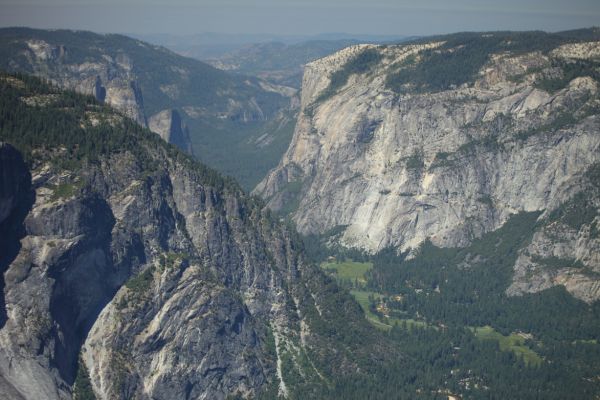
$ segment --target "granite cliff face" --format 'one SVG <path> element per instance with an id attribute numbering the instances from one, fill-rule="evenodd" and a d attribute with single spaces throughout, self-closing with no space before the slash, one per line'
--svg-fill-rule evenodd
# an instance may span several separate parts
<path id="1" fill-rule="evenodd" d="M 590 30 L 587 38 L 507 36 L 500 34 L 474 34 L 465 38 L 447 37 L 400 46 L 354 46 L 307 65 L 303 82 L 301 111 L 292 143 L 280 163 L 255 189 L 273 209 L 288 212 L 302 233 L 326 233 L 336 227 L 338 243 L 374 252 L 393 245 L 400 251 L 415 250 L 427 237 L 437 246 L 464 246 L 474 238 L 501 227 L 511 214 L 521 211 L 545 211 L 540 221 L 585 189 L 579 182 L 600 161 L 599 64 L 597 31 Z M 600 270 L 597 258 L 588 255 L 598 249 L 598 238 L 586 234 L 598 218 L 598 196 L 591 195 L 591 210 L 573 232 L 559 231 L 567 243 L 558 251 L 544 250 L 558 258 L 581 262 L 590 287 L 575 289 L 566 283 L 568 291 L 588 301 L 599 298 L 595 274 Z M 564 274 L 554 272 L 540 284 L 516 284 L 510 291 L 515 294 L 565 283 Z M 543 242 L 544 227 L 531 244 Z M 473 74 L 464 79 L 461 74 L 473 67 Z"/>
<path id="2" fill-rule="evenodd" d="M 71 51 L 63 44 L 55 44 L 45 40 L 32 37 L 30 38 L 22 38 L 22 50 L 18 53 L 13 55 L 14 59 L 8 61 L 9 68 L 13 70 L 24 70 L 53 81 L 58 86 L 85 94 L 93 95 L 99 100 L 111 105 L 142 125 L 146 125 L 146 118 L 142 94 L 138 84 L 132 60 L 124 51 L 116 54 L 102 54 L 98 60 L 73 63 L 66 54 Z"/>
<path id="3" fill-rule="evenodd" d="M 173 109 L 174 110 L 165 110 L 154 115 L 148 120 L 148 128 L 159 135 L 165 141 L 173 144 L 187 152 L 189 154 L 193 154 L 188 128 L 182 121 L 178 111 Z"/>
<path id="4" fill-rule="evenodd" d="M 356 320 L 349 334 L 370 335 L 358 307 L 332 286 L 317 268 L 306 263 L 292 233 L 273 219 L 260 203 L 248 197 L 235 183 L 225 180 L 120 115 L 71 93 L 67 104 L 79 104 L 75 108 L 63 107 L 61 93 L 28 79 L 1 76 L 6 120 L 23 122 L 49 115 L 65 124 L 56 128 L 47 120 L 48 133 L 26 129 L 26 136 L 5 129 L 0 144 L 0 223 L 3 282 L 0 339 L 0 397 L 8 399 L 67 399 L 80 397 L 86 381 L 98 399 L 126 399 L 223 398 L 227 396 L 292 395 L 299 387 L 311 391 L 328 382 L 329 376 L 357 369 L 351 355 L 340 352 L 334 335 L 322 333 L 324 326 L 343 319 Z M 328 304 L 337 297 L 350 308 L 340 309 Z M 91 122 L 90 115 L 101 113 L 102 124 Z"/>

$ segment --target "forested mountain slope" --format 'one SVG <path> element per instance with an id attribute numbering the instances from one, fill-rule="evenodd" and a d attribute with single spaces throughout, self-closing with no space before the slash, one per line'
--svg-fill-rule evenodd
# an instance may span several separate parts
<path id="1" fill-rule="evenodd" d="M 164 48 L 120 35 L 109 34 L 103 35 L 82 31 L 56 30 L 38 30 L 23 28 L 0 28 L 0 69 L 37 75 L 50 80 L 61 87 L 92 95 L 98 99 L 122 111 L 128 116 L 159 134 L 166 140 L 187 151 L 192 152 L 204 162 L 226 174 L 236 176 L 249 189 L 275 164 L 289 142 L 291 134 L 290 117 L 293 113 L 290 109 L 295 90 L 270 84 L 256 78 L 234 75 L 214 68 L 200 61 L 180 56 Z"/>

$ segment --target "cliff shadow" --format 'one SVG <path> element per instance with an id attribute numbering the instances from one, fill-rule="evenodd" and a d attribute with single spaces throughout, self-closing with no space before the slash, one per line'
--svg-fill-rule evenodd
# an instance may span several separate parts
<path id="1" fill-rule="evenodd" d="M 115 227 L 116 221 L 109 205 L 106 200 L 96 194 L 82 199 L 75 200 L 81 208 L 76 227 L 83 238 L 48 269 L 48 276 L 54 280 L 50 302 L 50 316 L 55 323 L 50 334 L 54 339 L 54 347 L 50 361 L 67 384 L 73 385 L 77 374 L 78 360 L 81 347 L 98 316 L 120 288 L 131 275 L 131 271 L 140 264 L 146 263 L 144 245 L 139 236 Z"/>
<path id="2" fill-rule="evenodd" d="M 7 318 L 6 301 L 4 292 L 5 284 L 4 274 L 18 255 L 21 249 L 21 240 L 26 234 L 24 222 L 35 201 L 35 191 L 33 190 L 31 174 L 21 154 L 10 145 L 0 144 L 0 292 L 0 330 L 6 325 Z"/>

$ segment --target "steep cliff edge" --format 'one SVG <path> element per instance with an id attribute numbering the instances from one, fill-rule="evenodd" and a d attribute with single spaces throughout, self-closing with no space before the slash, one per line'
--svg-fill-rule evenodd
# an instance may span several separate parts
<path id="1" fill-rule="evenodd" d="M 363 352 L 354 337 L 367 338 L 374 334 L 366 324 L 357 305 L 304 259 L 293 234 L 274 220 L 258 201 L 247 196 L 237 185 L 191 159 L 150 132 L 91 98 L 62 92 L 25 76 L 1 75 L 0 184 L 3 290 L 2 309 L 5 314 L 0 331 L 0 397 L 11 399 L 70 399 L 89 386 L 99 399 L 147 399 L 251 397 L 320 393 L 334 377 L 357 372 L 357 356 Z M 10 258 L 3 250 L 10 244 Z"/>
<path id="2" fill-rule="evenodd" d="M 185 151 L 189 154 L 193 154 L 193 149 L 191 145 L 191 141 L 189 135 L 189 131 L 187 127 L 183 122 L 177 110 L 172 109 L 170 110 L 164 110 L 150 117 L 148 121 L 148 128 L 159 135 L 164 140 L 175 145 Z"/>
<path id="3" fill-rule="evenodd" d="M 255 189 L 273 209 L 289 213 L 302 233 L 325 233 L 335 228 L 342 232 L 337 239 L 341 244 L 374 252 L 392 246 L 401 251 L 414 250 L 427 239 L 441 247 L 465 246 L 473 239 L 502 226 L 512 214 L 522 211 L 545 211 L 541 220 L 582 191 L 581 180 L 600 159 L 600 145 L 598 29 L 552 35 L 540 33 L 496 33 L 452 35 L 400 46 L 354 46 L 307 65 L 303 81 L 302 107 L 292 143 L 280 163 Z M 588 238 L 585 233 L 596 222 L 598 198 L 593 196 L 592 209 L 577 229 L 587 240 L 577 242 L 585 248 L 569 254 L 569 259 L 582 261 L 590 272 L 586 278 L 594 288 L 576 295 L 589 301 L 598 298 L 595 275 L 600 265 L 592 256 L 582 260 L 576 255 L 598 247 L 597 238 Z M 545 284 L 520 285 L 518 290 L 536 291 L 549 286 Z"/>

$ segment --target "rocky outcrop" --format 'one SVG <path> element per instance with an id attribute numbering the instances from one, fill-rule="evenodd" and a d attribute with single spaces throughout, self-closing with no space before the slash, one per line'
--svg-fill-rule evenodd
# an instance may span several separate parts
<path id="1" fill-rule="evenodd" d="M 541 218 L 540 225 L 529 244 L 519 252 L 519 256 L 515 263 L 513 281 L 506 292 L 510 295 L 521 295 L 527 293 L 535 293 L 561 284 L 574 296 L 590 304 L 600 298 L 600 206 L 600 164 L 595 164 L 583 177 L 572 182 L 579 190 L 574 196 Z"/>
<path id="2" fill-rule="evenodd" d="M 86 343 L 83 356 L 99 398 L 196 398 L 200 397 L 221 398 L 230 393 L 251 394 L 274 379 L 275 364 L 264 343 L 269 329 L 287 330 L 290 310 L 282 303 L 289 295 L 276 287 L 287 278 L 273 275 L 264 245 L 257 245 L 258 235 L 249 239 L 240 219 L 240 204 L 233 198 L 226 199 L 212 189 L 198 186 L 193 175 L 176 166 L 164 175 L 155 177 L 156 183 L 140 180 L 133 160 L 116 156 L 103 164 L 102 168 L 86 176 L 97 189 L 109 187 L 105 192 L 59 197 L 56 193 L 58 186 L 78 184 L 76 174 L 58 175 L 45 166 L 33 171 L 36 201 L 25 220 L 26 235 L 21 239 L 21 249 L 4 274 L 6 282 L 4 295 L 9 319 L 0 333 L 0 373 L 25 398 L 70 399 L 70 387 L 75 377 L 80 346 Z M 231 217 L 219 210 L 226 201 Z M 278 237 L 274 243 L 285 248 L 285 241 Z M 252 296 L 243 302 L 236 293 Z M 137 284 L 122 286 L 130 279 Z M 140 278 L 129 278 L 140 270 Z M 236 227 L 227 222 L 228 217 Z"/>
<path id="3" fill-rule="evenodd" d="M 189 154 L 193 154 L 188 128 L 183 122 L 177 110 L 171 109 L 173 110 L 164 110 L 150 117 L 148 121 L 148 128 L 159 135 L 166 142 L 174 144 L 185 151 Z"/>
<path id="4" fill-rule="evenodd" d="M 126 156 L 107 159 L 100 168 L 81 177 L 101 192 L 59 198 L 50 187 L 77 183 L 77 176 L 34 171 L 37 199 L 25 222 L 27 232 L 18 255 L 6 272 L 5 296 L 9 317 L 0 334 L 0 369 L 2 376 L 26 398 L 70 399 L 70 386 L 75 378 L 79 348 L 97 396 L 102 399 L 129 398 L 223 398 L 234 393 L 249 397 L 276 382 L 277 360 L 284 353 L 307 351 L 311 338 L 302 344 L 296 326 L 312 298 L 303 282 L 306 267 L 295 252 L 288 233 L 273 226 L 237 198 L 238 194 L 225 194 L 201 184 L 187 166 L 161 161 L 170 165 L 168 170 L 148 180 L 142 179 L 134 161 Z M 274 352 L 269 344 L 271 335 L 280 335 L 280 348 Z"/>
<path id="5" fill-rule="evenodd" d="M 341 352 L 334 335 L 318 333 L 335 320 L 356 319 L 353 330 L 366 324 L 358 306 L 343 311 L 327 304 L 337 293 L 317 268 L 305 262 L 293 234 L 271 217 L 259 202 L 249 197 L 235 184 L 154 138 L 152 134 L 130 123 L 128 130 L 105 109 L 101 121 L 113 121 L 107 130 L 135 136 L 130 147 L 102 153 L 93 160 L 86 157 L 70 159 L 68 151 L 60 142 L 26 150 L 37 155 L 27 165 L 12 145 L 0 145 L 0 203 L 2 207 L 2 267 L 5 282 L 1 297 L 6 314 L 0 332 L 0 397 L 8 399 L 77 399 L 76 374 L 89 381 L 98 399 L 146 399 L 254 397 L 262 393 L 292 395 L 297 387 L 309 384 L 316 390 L 334 373 L 357 370 L 351 355 Z M 7 259 L 4 247 L 11 243 L 11 257 Z M 13 78 L 15 88 L 26 84 Z M 89 148 L 105 148 L 106 144 L 97 143 Z M 76 121 L 74 127 L 89 126 Z M 54 113 L 68 112 L 59 107 Z"/>
<path id="6" fill-rule="evenodd" d="M 583 42 L 581 43 L 567 44 L 560 46 L 551 53 L 553 56 L 568 59 L 596 59 L 600 58 L 600 47 L 598 46 L 598 42 Z"/>
<path id="7" fill-rule="evenodd" d="M 399 91 L 390 87 L 389 77 L 401 70 L 419 70 L 421 63 L 437 51 L 454 52 L 462 47 L 449 48 L 444 39 L 405 46 L 355 46 L 307 65 L 303 81 L 302 107 L 292 142 L 280 163 L 255 189 L 274 210 L 288 211 L 302 233 L 325 233 L 334 228 L 341 228 L 339 243 L 372 252 L 392 246 L 401 251 L 415 250 L 426 238 L 439 246 L 464 246 L 474 238 L 502 226 L 509 216 L 520 211 L 552 210 L 572 197 L 580 188 L 573 184 L 595 163 L 600 161 L 599 82 L 591 75 L 580 75 L 566 79 L 566 69 L 553 57 L 581 56 L 580 46 L 598 48 L 599 42 L 565 45 L 555 52 L 523 51 L 491 53 L 471 81 L 441 90 L 419 90 L 410 82 Z M 365 50 L 376 52 L 380 60 L 365 73 L 349 74 L 346 83 L 327 96 L 332 77 L 337 78 Z"/>

